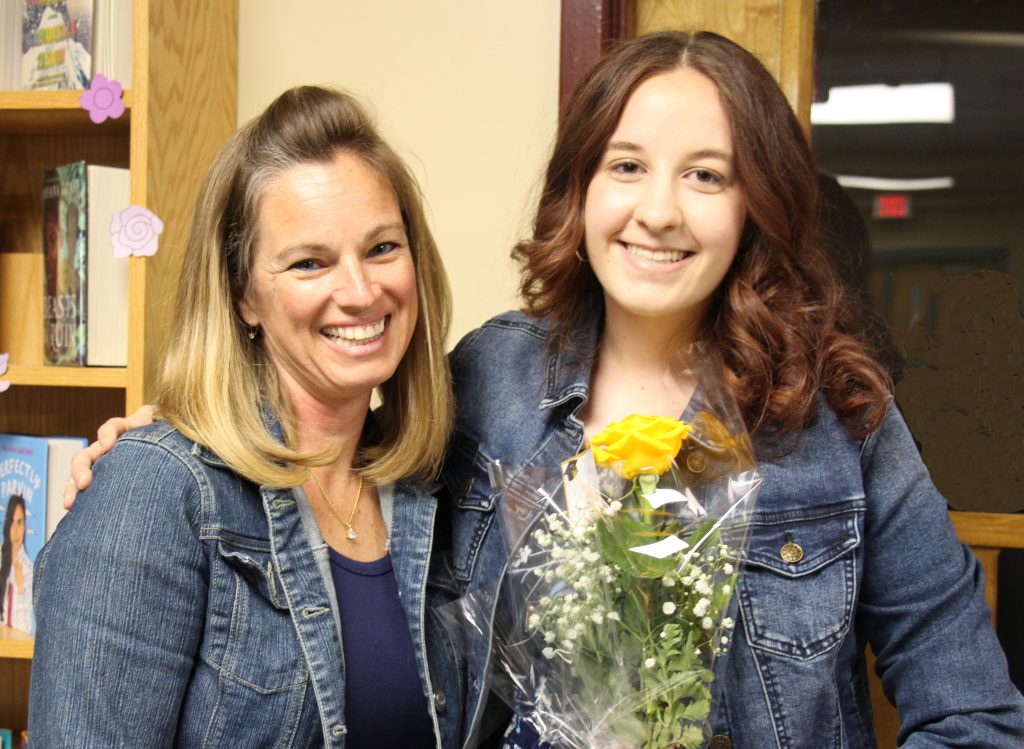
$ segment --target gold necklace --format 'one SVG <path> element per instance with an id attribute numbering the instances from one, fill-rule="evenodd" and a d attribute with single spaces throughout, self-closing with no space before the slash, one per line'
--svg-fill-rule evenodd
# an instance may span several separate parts
<path id="1" fill-rule="evenodd" d="M 357 539 L 357 535 L 353 527 L 353 519 L 360 500 L 363 486 L 363 477 L 360 475 L 356 497 L 347 522 L 345 521 L 334 507 L 322 485 L 314 472 L 310 469 L 310 474 L 323 497 L 328 507 L 347 530 L 346 537 L 353 541 Z"/>

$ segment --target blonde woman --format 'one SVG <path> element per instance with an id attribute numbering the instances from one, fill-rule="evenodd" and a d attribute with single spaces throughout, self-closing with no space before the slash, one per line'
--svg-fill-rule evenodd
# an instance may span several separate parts
<path id="1" fill-rule="evenodd" d="M 432 611 L 451 585 L 430 575 L 431 553 L 436 501 L 424 488 L 436 473 L 451 423 L 451 393 L 443 346 L 449 308 L 447 284 L 412 177 L 354 100 L 338 92 L 308 87 L 287 91 L 229 141 L 214 160 L 200 194 L 180 281 L 175 334 L 166 358 L 157 404 L 162 421 L 126 436 L 95 468 L 95 478 L 60 525 L 37 562 L 37 619 L 29 720 L 33 743 L 42 746 L 334 747 L 457 746 L 461 724 L 459 662 Z M 383 406 L 370 416 L 371 393 L 377 389 Z"/>

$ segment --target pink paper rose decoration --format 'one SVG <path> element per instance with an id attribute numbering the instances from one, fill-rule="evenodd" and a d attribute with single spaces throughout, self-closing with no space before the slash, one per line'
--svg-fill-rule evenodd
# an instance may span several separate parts
<path id="1" fill-rule="evenodd" d="M 158 235 L 164 230 L 163 222 L 149 210 L 140 206 L 131 206 L 113 215 L 111 220 L 110 229 L 114 257 L 149 256 L 156 254 L 158 247 Z"/>
<path id="2" fill-rule="evenodd" d="M 7 373 L 9 358 L 9 353 L 2 353 L 0 356 L 0 375 Z M 4 392 L 9 389 L 11 383 L 7 380 L 0 380 L 0 393 Z"/>
<path id="3" fill-rule="evenodd" d="M 122 99 L 123 89 L 118 81 L 107 78 L 101 74 L 95 74 L 92 79 L 89 89 L 82 93 L 79 99 L 80 106 L 88 112 L 92 122 L 98 124 L 109 118 L 117 120 L 125 111 L 125 105 Z"/>

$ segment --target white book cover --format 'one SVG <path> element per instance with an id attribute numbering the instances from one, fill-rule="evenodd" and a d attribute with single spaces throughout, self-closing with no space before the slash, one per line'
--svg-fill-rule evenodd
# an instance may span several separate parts
<path id="1" fill-rule="evenodd" d="M 93 74 L 101 74 L 110 79 L 118 81 L 126 91 L 132 85 L 132 4 L 130 0 L 95 0 L 95 8 L 93 30 Z"/>
<path id="2" fill-rule="evenodd" d="M 48 540 L 59 522 L 67 513 L 63 503 L 63 491 L 70 475 L 71 459 L 77 452 L 87 447 L 89 441 L 83 438 L 65 437 L 47 437 L 47 465 L 45 527 L 45 539 Z"/>
<path id="3" fill-rule="evenodd" d="M 114 258 L 110 230 L 112 216 L 128 207 L 130 200 L 130 173 L 127 169 L 91 165 L 87 167 L 87 183 L 88 225 L 86 281 L 86 332 L 85 363 L 89 366 L 125 366 L 127 362 L 129 262 L 127 258 Z"/>

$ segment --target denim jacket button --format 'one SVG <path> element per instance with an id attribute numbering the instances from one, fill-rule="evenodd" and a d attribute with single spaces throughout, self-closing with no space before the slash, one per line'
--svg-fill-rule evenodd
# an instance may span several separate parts
<path id="1" fill-rule="evenodd" d="M 712 737 L 708 747 L 710 749 L 732 749 L 733 744 L 730 737 L 725 734 L 717 734 Z"/>
<path id="2" fill-rule="evenodd" d="M 331 728 L 332 735 L 337 736 L 343 736 L 347 734 L 347 727 L 343 724 L 336 724 Z"/>
<path id="3" fill-rule="evenodd" d="M 699 474 L 703 472 L 707 466 L 707 456 L 702 452 L 695 451 L 688 454 L 685 461 L 687 467 L 691 472 Z"/>
<path id="4" fill-rule="evenodd" d="M 435 689 L 433 692 L 433 700 L 435 711 L 439 714 L 444 714 L 447 706 L 445 694 L 441 689 Z"/>
<path id="5" fill-rule="evenodd" d="M 781 559 L 787 563 L 794 564 L 800 562 L 804 554 L 803 549 L 798 544 L 790 542 L 783 545 L 780 552 Z"/>

